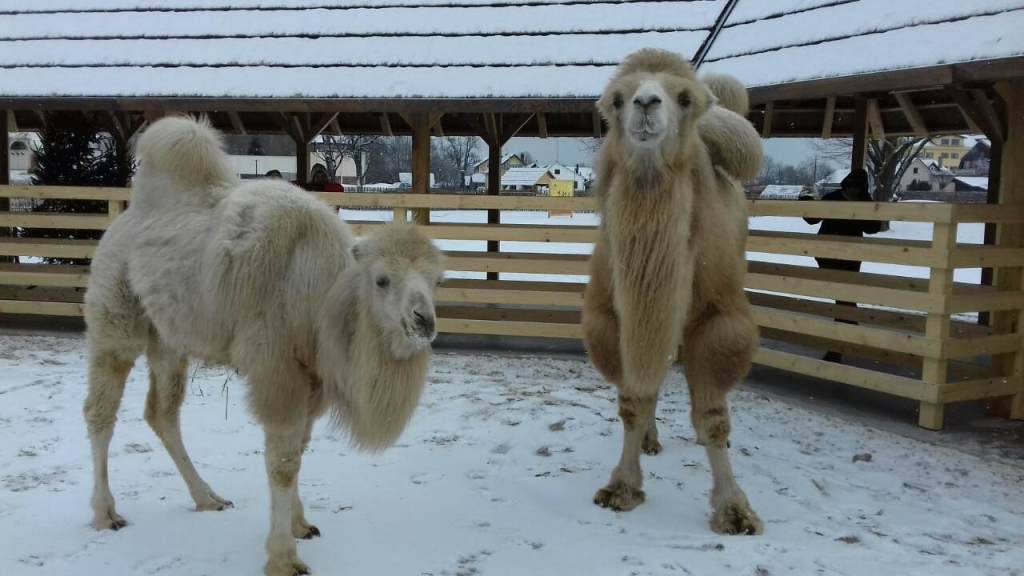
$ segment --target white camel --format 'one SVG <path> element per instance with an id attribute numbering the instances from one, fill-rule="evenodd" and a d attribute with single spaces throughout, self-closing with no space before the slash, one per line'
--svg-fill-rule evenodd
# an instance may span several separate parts
<path id="1" fill-rule="evenodd" d="M 442 255 L 414 226 L 389 225 L 357 244 L 350 229 L 323 203 L 287 183 L 264 180 L 241 185 L 231 171 L 219 134 L 203 122 L 174 116 L 156 122 L 140 138 L 136 151 L 140 161 L 128 208 L 111 226 L 97 247 L 85 300 L 89 357 L 89 392 L 84 409 L 94 459 L 93 527 L 117 530 L 128 523 L 116 510 L 108 479 L 108 450 L 126 379 L 138 355 L 147 354 L 151 381 L 144 416 L 163 443 L 185 481 L 198 510 L 222 510 L 232 503 L 215 493 L 196 471 L 182 442 L 179 421 L 188 357 L 235 368 L 248 382 L 248 405 L 266 431 L 266 469 L 270 480 L 272 513 L 265 571 L 270 576 L 308 574 L 308 567 L 297 557 L 295 539 L 319 536 L 319 530 L 306 521 L 296 485 L 301 462 L 314 420 L 330 409 L 333 422 L 347 430 L 354 444 L 374 451 L 394 443 L 414 411 L 427 376 L 431 342 L 436 334 L 433 292 L 442 275 Z"/>

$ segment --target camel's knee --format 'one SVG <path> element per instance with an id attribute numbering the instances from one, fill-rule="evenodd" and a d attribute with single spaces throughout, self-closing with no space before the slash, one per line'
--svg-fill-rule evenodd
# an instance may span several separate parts
<path id="1" fill-rule="evenodd" d="M 724 401 L 719 405 L 709 407 L 693 405 L 692 416 L 694 428 L 697 433 L 699 443 L 709 447 L 728 447 L 731 430 L 730 418 L 727 406 Z"/>
<path id="2" fill-rule="evenodd" d="M 151 358 L 150 385 L 146 402 L 144 415 L 147 422 L 158 435 L 170 425 L 176 423 L 185 392 L 185 361 L 180 361 L 167 365 L 155 364 Z"/>
<path id="3" fill-rule="evenodd" d="M 646 430 L 649 425 L 656 401 L 656 397 L 634 396 L 620 395 L 618 399 L 619 415 L 623 423 L 625 430 L 630 431 L 640 427 Z"/>
<path id="4" fill-rule="evenodd" d="M 89 375 L 89 391 L 83 407 L 83 411 L 89 433 L 93 435 L 105 433 L 113 428 L 124 390 L 125 382 L 133 364 L 133 361 L 106 353 L 94 353 L 90 360 Z"/>
<path id="5" fill-rule="evenodd" d="M 622 382 L 622 368 L 621 353 L 619 347 L 619 332 L 618 325 L 613 312 L 606 310 L 588 310 L 584 311 L 582 326 L 584 345 L 592 361 L 604 378 L 617 385 Z"/>
<path id="6" fill-rule="evenodd" d="M 720 386 L 730 387 L 746 375 L 751 365 L 758 343 L 757 327 L 749 313 L 735 313 L 729 314 L 717 313 L 699 318 L 687 330 L 684 338 L 685 344 L 685 355 L 684 362 L 689 369 L 708 373 L 700 380 L 713 381 Z"/>

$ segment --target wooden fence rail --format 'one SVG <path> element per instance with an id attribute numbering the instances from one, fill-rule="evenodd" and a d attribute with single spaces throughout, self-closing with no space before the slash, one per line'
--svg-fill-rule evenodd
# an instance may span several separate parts
<path id="1" fill-rule="evenodd" d="M 942 427 L 943 406 L 950 402 L 1024 394 L 1024 381 L 1018 367 L 1024 366 L 1019 318 L 1024 306 L 1024 292 L 954 281 L 955 269 L 986 267 L 1013 274 L 1024 266 L 1024 247 L 957 243 L 958 225 L 978 223 L 1013 224 L 1024 222 L 1024 206 L 990 206 L 919 203 L 896 204 L 753 201 L 747 206 L 751 217 L 801 218 L 805 217 L 926 223 L 931 227 L 930 239 L 856 238 L 787 231 L 751 230 L 747 250 L 755 256 L 748 263 L 747 287 L 763 337 L 756 361 L 761 364 L 909 398 L 921 402 L 919 424 L 932 430 Z M 562 198 L 366 193 L 319 195 L 328 204 L 345 208 L 345 216 L 359 235 L 392 219 L 432 221 L 424 230 L 445 249 L 450 277 L 439 290 L 439 327 L 441 332 L 543 338 L 580 338 L 579 324 L 589 247 L 597 232 L 592 198 Z M 0 314 L 80 315 L 83 290 L 88 280 L 88 267 L 40 263 L 45 258 L 90 258 L 96 241 L 0 237 L 0 256 L 19 256 L 20 263 L 0 264 Z M 0 212 L 0 227 L 103 230 L 126 206 L 130 194 L 126 189 L 0 186 L 0 198 L 100 200 L 108 203 L 107 214 Z M 800 257 L 820 257 L 919 267 L 920 279 L 888 273 L 827 270 L 801 263 Z M 993 313 L 1015 321 L 990 323 L 1000 331 L 978 323 L 977 313 Z M 502 210 L 506 217 L 500 224 L 487 224 L 486 210 Z M 844 354 L 843 364 L 820 360 L 824 350 Z M 501 252 L 486 252 L 487 241 L 502 241 Z M 833 300 L 856 302 L 861 306 L 836 305 Z M 499 279 L 487 279 L 486 273 L 499 273 Z"/>

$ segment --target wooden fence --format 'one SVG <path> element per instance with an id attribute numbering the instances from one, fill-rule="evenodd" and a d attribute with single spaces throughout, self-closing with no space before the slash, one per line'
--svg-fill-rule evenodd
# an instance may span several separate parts
<path id="1" fill-rule="evenodd" d="M 1002 226 L 1024 224 L 1024 207 L 925 203 L 886 204 L 773 201 L 750 201 L 750 216 L 835 218 L 925 223 L 931 239 L 854 238 L 787 231 L 752 230 L 746 249 L 752 254 L 746 283 L 764 342 L 755 359 L 757 363 L 920 401 L 920 426 L 941 429 L 945 403 L 1024 394 L 1021 325 L 1024 297 L 1021 287 L 1024 248 L 957 243 L 959 224 L 992 223 Z M 447 333 L 577 339 L 589 246 L 595 237 L 593 199 L 403 194 L 321 194 L 326 203 L 347 208 L 346 218 L 360 234 L 387 219 L 431 219 L 426 233 L 443 243 L 452 276 L 439 290 L 439 329 Z M 88 275 L 88 267 L 34 263 L 40 257 L 90 258 L 96 243 L 89 240 L 52 240 L 0 237 L 0 256 L 18 256 L 31 262 L 0 264 L 0 314 L 82 315 L 81 302 Z M 54 198 L 108 201 L 109 214 L 71 214 L 0 212 L 0 228 L 56 228 L 102 230 L 125 208 L 129 191 L 120 189 L 0 186 L 0 198 Z M 819 269 L 804 257 L 820 257 L 919 267 L 920 279 L 876 271 L 854 272 Z M 954 281 L 954 270 L 984 267 L 1015 278 L 1014 290 Z M 990 323 L 996 329 L 977 323 L 977 313 L 991 314 L 1004 320 Z M 502 211 L 502 224 L 487 224 L 487 214 L 467 211 Z M 824 351 L 843 353 L 843 364 L 820 360 Z M 501 252 L 485 252 L 487 241 L 505 242 Z M 836 305 L 833 300 L 857 302 L 859 307 Z M 499 279 L 487 279 L 486 273 L 499 273 Z"/>

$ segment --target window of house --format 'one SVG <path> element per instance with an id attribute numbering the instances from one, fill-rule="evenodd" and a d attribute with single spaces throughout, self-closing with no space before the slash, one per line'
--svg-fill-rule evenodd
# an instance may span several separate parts
<path id="1" fill-rule="evenodd" d="M 913 171 L 914 174 L 918 174 L 919 170 L 916 166 L 915 168 L 914 166 Z"/>
<path id="2" fill-rule="evenodd" d="M 961 145 L 961 140 L 957 138 L 956 138 L 952 140 L 954 146 L 959 146 Z"/>
<path id="3" fill-rule="evenodd" d="M 24 142 L 20 141 L 16 141 L 11 144 L 10 149 L 12 151 L 23 151 L 27 150 L 27 146 Z"/>
<path id="4" fill-rule="evenodd" d="M 945 152 L 941 154 L 941 158 L 944 159 L 948 159 L 949 157 L 949 153 L 945 153 Z"/>
<path id="5" fill-rule="evenodd" d="M 950 142 L 949 139 L 943 138 L 945 139 L 941 139 L 941 145 L 946 146 L 948 146 Z"/>

